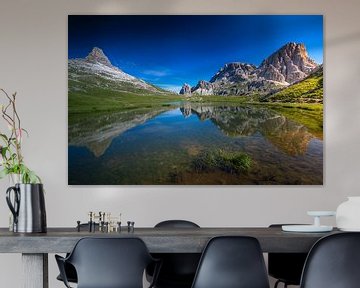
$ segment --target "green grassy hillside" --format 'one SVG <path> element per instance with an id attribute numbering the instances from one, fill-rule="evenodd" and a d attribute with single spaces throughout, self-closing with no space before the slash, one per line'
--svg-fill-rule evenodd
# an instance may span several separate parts
<path id="1" fill-rule="evenodd" d="M 276 102 L 299 103 L 323 103 L 323 67 L 321 66 L 317 71 L 313 73 L 303 80 L 287 87 L 287 88 L 273 94 L 270 94 L 260 99 L 261 102 Z"/>
<path id="2" fill-rule="evenodd" d="M 81 66 L 83 62 L 72 62 L 69 66 L 68 93 L 68 106 L 69 124 L 71 125 L 76 123 L 80 120 L 86 119 L 94 116 L 111 112 L 134 111 L 136 110 L 147 111 L 152 109 L 170 105 L 169 102 L 177 101 L 182 98 L 178 95 L 163 90 L 148 83 L 141 84 L 141 80 L 123 81 L 115 77 L 111 77 L 112 73 L 102 75 L 99 71 L 94 72 L 91 70 L 86 70 L 87 66 Z M 116 76 L 117 70 L 114 70 L 113 74 Z"/>

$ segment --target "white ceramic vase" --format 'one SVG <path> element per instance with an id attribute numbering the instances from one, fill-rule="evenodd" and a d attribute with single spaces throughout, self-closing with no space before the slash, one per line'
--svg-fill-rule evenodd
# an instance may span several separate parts
<path id="1" fill-rule="evenodd" d="M 20 174 L 15 174 L 11 173 L 10 175 L 9 173 L 9 185 L 11 186 L 15 186 L 15 184 L 23 183 L 22 182 L 22 175 Z"/>
<path id="2" fill-rule="evenodd" d="M 360 231 L 360 196 L 356 196 L 358 197 L 348 197 L 348 200 L 340 204 L 337 209 L 336 214 L 336 223 L 338 228 L 343 231 Z"/>

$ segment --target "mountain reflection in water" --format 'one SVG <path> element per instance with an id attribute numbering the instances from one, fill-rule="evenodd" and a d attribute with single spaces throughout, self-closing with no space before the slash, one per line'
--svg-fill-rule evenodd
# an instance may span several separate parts
<path id="1" fill-rule="evenodd" d="M 254 105 L 205 104 L 184 102 L 167 107 L 147 108 L 93 116 L 73 122 L 69 127 L 69 184 L 80 184 L 85 185 L 98 184 L 102 185 L 133 184 L 270 184 L 284 185 L 288 184 L 321 185 L 323 181 L 323 146 L 322 139 L 315 136 L 303 125 L 289 119 L 265 106 Z M 194 161 L 205 152 L 221 150 L 245 153 L 252 159 L 251 169 L 247 173 L 235 174 L 220 170 L 204 171 L 194 171 Z"/>
<path id="2" fill-rule="evenodd" d="M 197 115 L 201 121 L 209 119 L 226 135 L 231 137 L 244 136 L 250 136 L 256 133 L 260 133 L 269 141 L 279 149 L 289 155 L 300 155 L 304 154 L 310 141 L 314 136 L 310 133 L 306 127 L 293 121 L 289 120 L 285 117 L 267 108 L 251 106 L 223 106 L 203 105 L 185 102 L 180 109 L 185 118 L 193 114 Z"/>
<path id="3" fill-rule="evenodd" d="M 69 145 L 74 146 L 82 146 L 87 147 L 97 158 L 104 154 L 111 144 L 112 140 L 120 135 L 124 132 L 143 123 L 168 109 L 163 107 L 150 110 L 137 110 L 97 115 L 84 119 L 73 125 L 69 125 Z"/>

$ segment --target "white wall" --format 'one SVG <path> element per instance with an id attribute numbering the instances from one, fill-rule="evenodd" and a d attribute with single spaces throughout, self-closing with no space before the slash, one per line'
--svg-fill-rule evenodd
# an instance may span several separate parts
<path id="1" fill-rule="evenodd" d="M 104 210 L 123 213 L 125 219 L 135 220 L 137 226 L 151 226 L 165 218 L 185 218 L 196 221 L 202 226 L 265 226 L 277 222 L 301 222 L 312 221 L 306 215 L 307 210 L 322 209 L 333 209 L 349 195 L 359 195 L 360 131 L 360 98 L 358 85 L 360 81 L 360 16 L 360 2 L 356 0 L 320 0 L 314 1 L 292 0 L 254 0 L 250 1 L 240 0 L 112 0 L 0 0 L 0 86 L 8 91 L 17 91 L 19 108 L 24 126 L 31 134 L 24 144 L 24 153 L 28 164 L 42 177 L 47 192 L 46 197 L 48 226 L 73 226 L 78 219 L 85 220 L 88 210 Z M 325 26 L 325 158 L 325 186 L 231 186 L 227 187 L 165 186 L 94 186 L 72 187 L 67 185 L 67 14 L 231 14 L 324 14 Z M 1 287 L 20 287 L 20 256 L 0 254 L 0 271 Z M 8 211 L 5 201 L 5 189 L 8 185 L 7 180 L 1 180 L 0 185 L 3 196 L 0 202 L 0 226 L 8 225 Z M 54 259 L 50 255 L 50 287 L 63 287 L 54 280 L 56 272 Z"/>

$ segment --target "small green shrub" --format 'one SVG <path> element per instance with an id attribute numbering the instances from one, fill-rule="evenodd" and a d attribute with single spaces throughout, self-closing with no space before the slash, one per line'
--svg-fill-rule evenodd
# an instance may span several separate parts
<path id="1" fill-rule="evenodd" d="M 221 149 L 216 150 L 212 150 L 204 151 L 197 156 L 193 161 L 193 165 L 196 171 L 212 171 L 217 169 L 231 173 L 235 173 L 239 174 L 243 172 L 247 172 L 251 167 L 252 161 L 249 155 L 245 153 L 236 151 L 229 151 Z"/>

